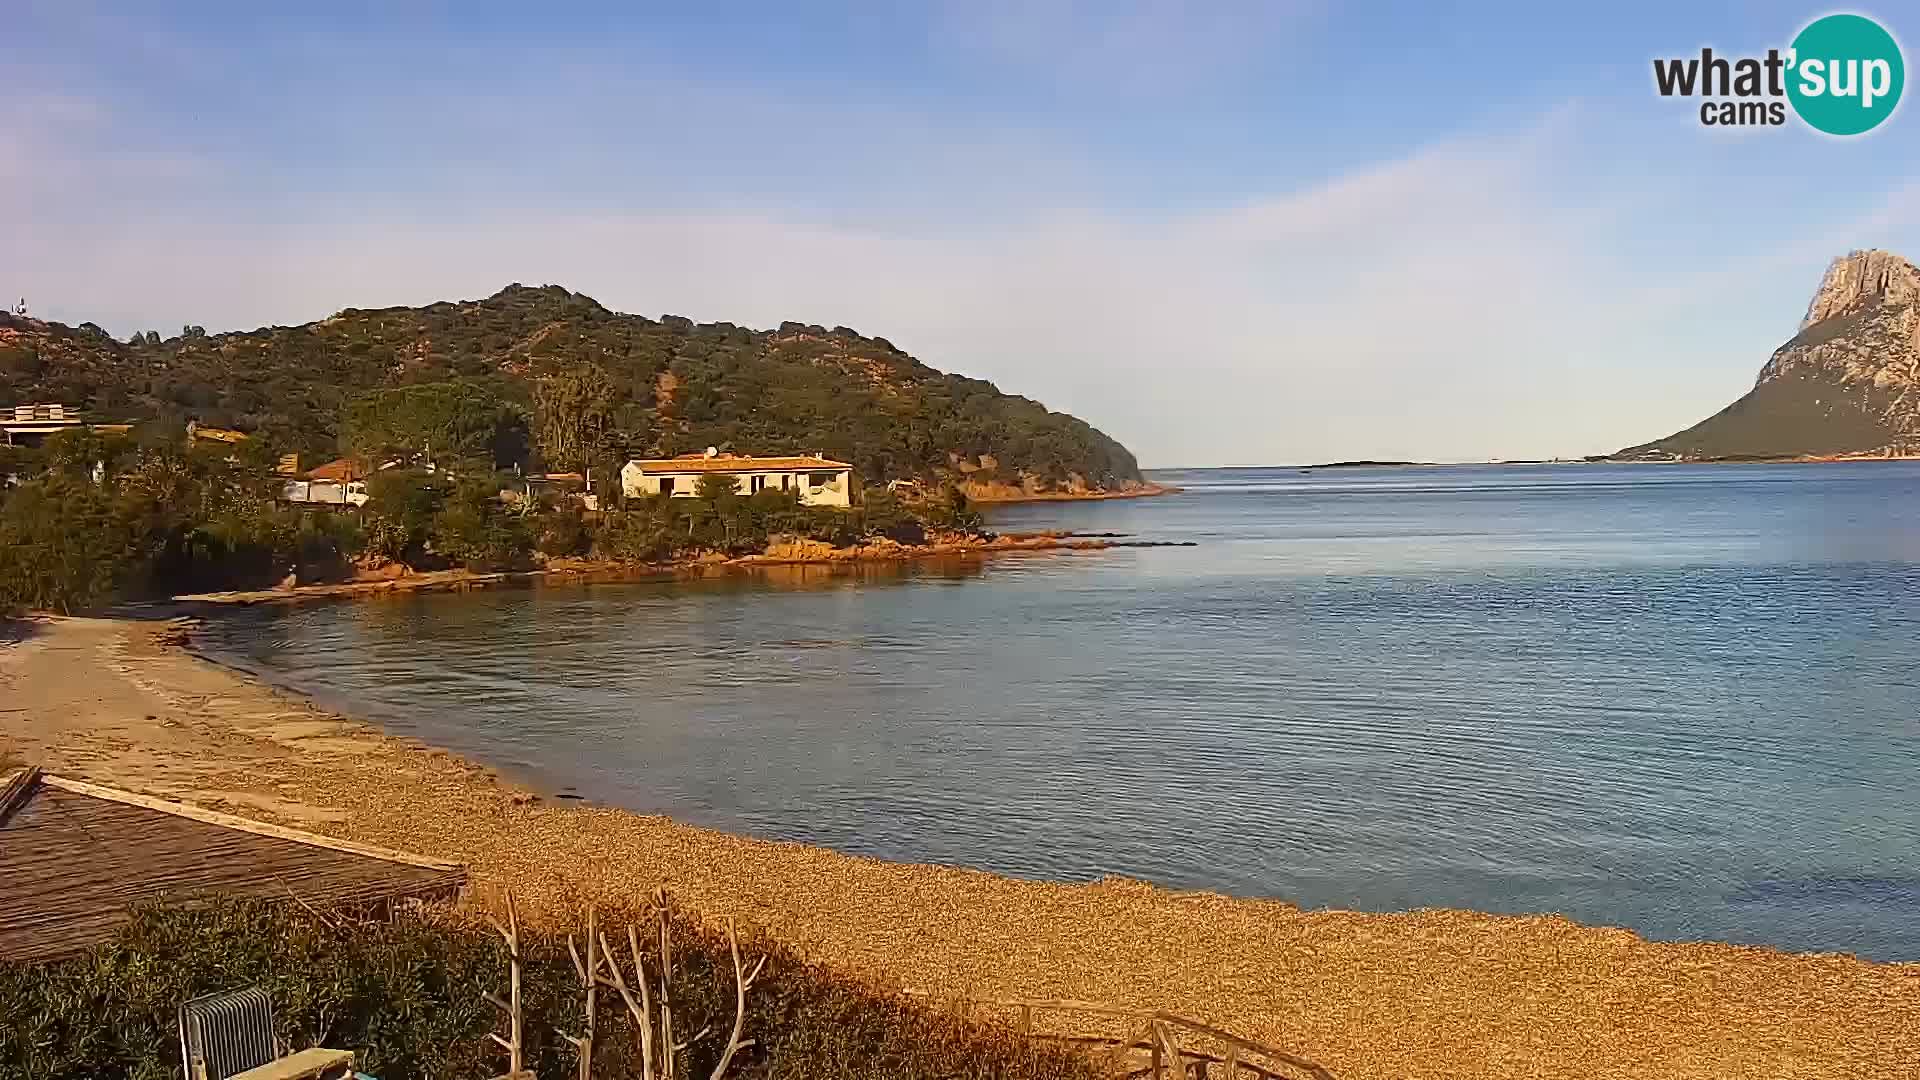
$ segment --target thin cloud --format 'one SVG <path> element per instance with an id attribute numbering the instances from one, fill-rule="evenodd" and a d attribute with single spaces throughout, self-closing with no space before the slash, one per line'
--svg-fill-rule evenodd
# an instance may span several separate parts
<path id="1" fill-rule="evenodd" d="M 19 236 L 29 257 L 25 288 L 70 319 L 92 318 L 117 331 L 194 322 L 213 329 L 318 318 L 336 309 L 483 295 L 509 281 L 565 283 L 619 309 L 770 325 L 786 318 L 850 325 L 888 337 L 938 366 L 968 372 L 1095 420 L 1155 463 L 1308 459 L 1342 456 L 1488 456 L 1574 441 L 1539 362 L 1576 310 L 1585 236 L 1580 220 L 1551 201 L 1544 165 L 1558 146 L 1550 127 L 1510 137 L 1449 143 L 1289 194 L 1216 212 L 1145 219 L 1086 212 L 1006 228 L 826 224 L 762 214 L 556 215 L 509 208 L 456 221 L 373 218 L 261 226 L 209 217 L 130 220 L 111 227 L 26 227 Z"/>

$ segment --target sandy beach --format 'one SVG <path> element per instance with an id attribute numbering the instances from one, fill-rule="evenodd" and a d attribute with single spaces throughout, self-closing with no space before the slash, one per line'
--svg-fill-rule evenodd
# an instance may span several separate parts
<path id="1" fill-rule="evenodd" d="M 1508 917 L 1442 909 L 1391 915 L 1300 910 L 1282 902 L 1167 891 L 1123 880 L 1078 885 L 1021 881 L 962 869 L 884 863 L 800 845 L 754 841 L 645 816 L 542 799 L 443 751 L 403 741 L 289 697 L 187 653 L 167 624 L 61 618 L 36 622 L 0 651 L 0 757 L 39 763 L 52 771 L 358 840 L 468 861 L 482 887 L 510 883 L 530 908 L 553 912 L 593 895 L 637 896 L 661 882 L 710 915 L 735 914 L 825 960 L 905 988 L 953 994 L 1087 999 L 1181 1012 L 1317 1061 L 1345 1080 L 1482 1077 L 1905 1078 L 1920 1076 L 1920 967 L 1717 944 L 1655 944 L 1622 930 L 1585 927 L 1554 916 Z"/>

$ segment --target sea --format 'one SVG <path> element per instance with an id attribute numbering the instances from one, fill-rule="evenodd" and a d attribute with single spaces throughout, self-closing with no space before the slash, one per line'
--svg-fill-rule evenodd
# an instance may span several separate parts
<path id="1" fill-rule="evenodd" d="M 1180 493 L 1149 499 L 1026 504 L 989 510 L 997 530 L 1069 529 L 1191 544 L 917 564 L 788 568 L 714 580 L 536 587 L 244 609 L 212 621 L 202 643 L 212 656 L 331 706 L 489 764 L 552 795 L 871 856 L 1075 882 L 1116 875 L 1162 885 L 1372 912 L 1442 907 L 1561 915 L 1666 941 L 1702 939 L 1920 961 L 1920 463 L 1450 466 L 1170 470 L 1151 475 Z"/>

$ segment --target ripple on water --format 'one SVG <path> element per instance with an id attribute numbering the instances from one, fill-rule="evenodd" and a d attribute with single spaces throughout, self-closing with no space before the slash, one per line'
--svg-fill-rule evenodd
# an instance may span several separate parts
<path id="1" fill-rule="evenodd" d="M 1062 527 L 1204 543 L 1195 549 L 1140 549 L 776 583 L 674 583 L 503 591 L 241 612 L 212 628 L 220 649 L 244 665 L 408 733 L 521 772 L 552 790 L 730 829 L 882 856 L 1068 879 L 1114 874 L 1321 905 L 1555 911 L 1664 938 L 1714 938 L 1920 960 L 1920 809 L 1911 768 L 1920 749 L 1920 614 L 1920 467 L 1892 464 L 1849 468 L 1229 470 L 1172 477 L 1188 494 L 1166 499 L 996 509 L 1004 528 Z"/>

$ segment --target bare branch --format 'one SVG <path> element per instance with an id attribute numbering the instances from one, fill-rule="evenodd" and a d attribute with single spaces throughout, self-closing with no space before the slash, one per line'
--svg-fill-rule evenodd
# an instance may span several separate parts
<path id="1" fill-rule="evenodd" d="M 653 1080 L 651 1003 L 647 1001 L 646 974 L 644 966 L 639 964 L 639 954 L 636 940 L 634 951 L 641 996 L 637 1001 L 625 980 L 618 962 L 603 932 L 599 938 L 600 949 L 611 977 L 611 985 L 618 991 L 641 1033 L 643 1080 Z M 630 939 L 633 930 L 629 927 Z"/>
<path id="2" fill-rule="evenodd" d="M 668 895 L 665 887 L 659 887 L 655 894 L 660 952 L 661 977 L 659 1006 L 662 1068 L 661 1073 L 664 1080 L 675 1080 L 677 1072 L 673 1047 L 673 1013 L 671 1001 L 671 984 L 673 973 L 671 942 L 671 924 Z"/>
<path id="3" fill-rule="evenodd" d="M 589 961 L 584 968 L 569 932 L 568 937 L 569 954 L 585 989 L 585 1014 L 582 1038 L 574 1043 L 579 1055 L 579 1080 L 591 1080 L 593 1049 L 597 1025 L 597 986 L 594 976 L 599 966 L 593 943 L 598 933 L 597 908 L 589 904 L 586 936 Z"/>
<path id="4" fill-rule="evenodd" d="M 765 964 L 764 956 L 756 964 L 751 975 L 746 974 L 741 961 L 735 924 L 730 916 L 727 920 L 727 927 L 730 952 L 736 983 L 736 1013 L 727 1046 L 708 1080 L 721 1080 L 736 1053 L 747 1045 L 742 1040 L 747 989 L 754 978 L 759 975 Z"/>
<path id="5" fill-rule="evenodd" d="M 642 1006 L 647 1011 L 647 1021 L 641 1025 L 643 1061 L 647 1075 L 645 1080 L 652 1080 L 654 1035 L 652 1023 L 652 1006 L 646 969 L 634 926 L 630 923 L 627 928 L 630 950 L 636 969 L 636 980 L 639 985 Z M 609 965 L 614 963 L 610 950 L 607 954 Z M 669 1075 L 663 1067 L 663 1075 Z"/>
<path id="6" fill-rule="evenodd" d="M 571 961 L 578 978 L 586 985 L 591 986 L 593 981 L 589 976 L 573 940 L 570 934 L 567 940 L 569 953 Z M 592 950 L 592 938 L 589 934 L 589 949 Z"/>

